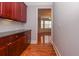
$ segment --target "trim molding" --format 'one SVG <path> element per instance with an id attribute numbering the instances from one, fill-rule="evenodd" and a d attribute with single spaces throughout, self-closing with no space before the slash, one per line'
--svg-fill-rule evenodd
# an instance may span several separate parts
<path id="1" fill-rule="evenodd" d="M 57 56 L 61 56 L 61 55 L 58 49 L 52 40 L 51 43 L 55 51 Z"/>

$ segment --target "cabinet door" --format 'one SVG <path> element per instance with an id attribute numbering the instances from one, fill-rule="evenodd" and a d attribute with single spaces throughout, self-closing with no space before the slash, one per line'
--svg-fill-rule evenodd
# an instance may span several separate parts
<path id="1" fill-rule="evenodd" d="M 26 7 L 24 3 L 22 2 L 17 2 L 15 6 L 16 6 L 15 10 L 17 10 L 15 12 L 17 16 L 17 18 L 16 16 L 17 21 L 25 22 L 26 20 Z"/>
<path id="2" fill-rule="evenodd" d="M 5 2 L 4 5 L 5 9 L 4 10 L 5 16 L 6 18 L 11 19 L 12 13 L 12 3 L 10 2 Z"/>
<path id="3" fill-rule="evenodd" d="M 16 56 L 17 55 L 16 50 L 17 46 L 16 48 L 16 42 L 11 42 L 13 43 L 9 43 L 8 46 L 8 56 Z"/>
<path id="4" fill-rule="evenodd" d="M 7 51 L 7 46 L 3 45 L 5 46 L 0 47 L 0 56 L 7 56 L 8 50 Z"/>
<path id="5" fill-rule="evenodd" d="M 25 8 L 27 8 L 25 4 L 22 2 L 21 3 L 21 21 L 26 22 L 26 17 L 27 17 L 26 13 L 27 9 Z"/>
<path id="6" fill-rule="evenodd" d="M 0 2 L 0 17 L 5 18 L 6 18 L 10 19 L 12 15 L 12 9 L 11 2 Z"/>
<path id="7" fill-rule="evenodd" d="M 31 31 L 28 31 L 26 32 L 27 36 L 27 44 L 30 44 L 31 40 Z"/>
<path id="8" fill-rule="evenodd" d="M 13 2 L 12 5 L 12 18 L 17 21 L 25 22 L 26 20 L 26 12 L 27 10 L 25 4 L 22 2 Z"/>
<path id="9" fill-rule="evenodd" d="M 27 21 L 26 20 L 26 9 L 27 11 L 25 4 L 22 2 L 0 2 L 0 17 L 9 19 L 18 21 L 23 22 Z"/>
<path id="10" fill-rule="evenodd" d="M 20 2 L 0 2 L 0 17 L 9 19 L 14 20 L 20 21 L 21 17 L 20 19 L 21 10 L 21 7 L 19 3 Z"/>
<path id="11" fill-rule="evenodd" d="M 0 17 L 2 13 L 2 3 L 0 1 Z"/>
<path id="12" fill-rule="evenodd" d="M 0 17 L 5 18 L 6 14 L 5 13 L 6 9 L 5 6 L 5 2 L 1 2 L 0 5 Z"/>
<path id="13" fill-rule="evenodd" d="M 18 21 L 20 21 L 21 17 L 20 14 L 21 16 L 21 9 L 20 2 L 12 2 L 12 19 Z"/>
<path id="14" fill-rule="evenodd" d="M 11 18 L 14 20 L 16 20 L 17 15 L 16 14 L 16 2 L 12 2 L 12 14 Z"/>
<path id="15" fill-rule="evenodd" d="M 26 47 L 25 46 L 25 38 L 23 37 L 19 37 L 17 40 L 17 52 L 16 50 L 17 54 L 18 55 L 19 55 L 23 52 Z"/>

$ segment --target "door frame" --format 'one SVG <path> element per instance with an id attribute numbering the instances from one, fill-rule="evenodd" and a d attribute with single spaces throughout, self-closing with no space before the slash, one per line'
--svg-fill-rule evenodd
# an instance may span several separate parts
<path id="1" fill-rule="evenodd" d="M 52 35 L 53 31 L 53 8 L 51 7 L 41 7 L 37 8 L 37 29 L 36 27 L 37 31 L 36 35 L 37 33 L 36 40 L 38 43 L 38 9 L 51 9 L 51 19 L 52 23 L 51 26 L 52 24 L 51 33 L 51 38 L 50 43 L 52 39 L 53 42 L 53 33 Z"/>

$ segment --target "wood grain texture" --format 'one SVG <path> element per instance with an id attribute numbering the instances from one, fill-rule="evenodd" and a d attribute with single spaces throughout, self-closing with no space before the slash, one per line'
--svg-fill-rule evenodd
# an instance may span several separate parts
<path id="1" fill-rule="evenodd" d="M 55 51 L 53 47 L 50 43 L 51 42 L 45 42 L 46 39 L 50 40 L 49 39 L 49 38 L 44 39 L 46 38 L 44 37 L 48 35 L 48 37 L 52 37 L 50 36 L 51 34 L 50 33 L 46 33 L 42 32 L 44 33 L 39 33 L 38 37 L 38 41 L 37 44 L 30 44 L 21 55 L 22 56 L 56 56 L 56 55 Z M 42 39 L 40 38 L 43 37 Z M 43 41 L 43 42 L 42 43 L 42 41 Z"/>
<path id="2" fill-rule="evenodd" d="M 23 56 L 56 56 L 56 54 L 51 44 L 32 44 L 27 47 L 29 48 L 25 48 L 27 49 L 20 55 Z"/>
<path id="3" fill-rule="evenodd" d="M 27 6 L 23 3 L 25 2 L 0 2 L 0 17 L 2 18 L 11 20 L 21 22 L 26 22 L 26 18 L 27 10 Z"/>

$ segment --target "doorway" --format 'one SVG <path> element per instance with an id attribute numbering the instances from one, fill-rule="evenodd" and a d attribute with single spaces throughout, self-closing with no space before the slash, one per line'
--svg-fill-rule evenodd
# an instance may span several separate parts
<path id="1" fill-rule="evenodd" d="M 51 39 L 51 29 L 52 25 L 51 14 L 51 8 L 46 8 L 48 9 L 38 9 L 38 41 L 37 39 L 38 44 L 42 44 L 49 43 L 49 39 Z"/>

